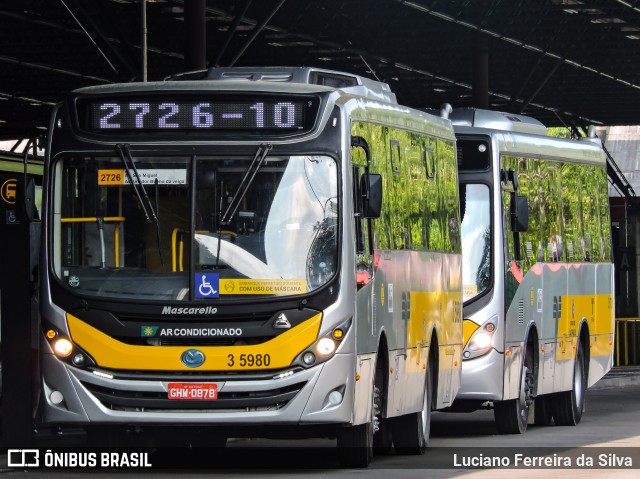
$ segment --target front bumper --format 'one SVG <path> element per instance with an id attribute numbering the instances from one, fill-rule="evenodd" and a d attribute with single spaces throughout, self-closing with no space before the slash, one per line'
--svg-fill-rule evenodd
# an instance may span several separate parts
<path id="1" fill-rule="evenodd" d="M 104 377 L 63 363 L 50 353 L 42 356 L 43 383 L 42 418 L 46 424 L 195 424 L 199 425 L 312 424 L 349 423 L 352 419 L 354 399 L 355 361 L 353 354 L 336 354 L 331 360 L 309 369 L 298 369 L 288 376 L 275 378 L 282 371 L 262 372 L 258 375 L 248 375 L 188 377 L 159 373 L 137 374 L 113 372 L 113 378 Z M 215 382 L 218 386 L 218 401 L 179 401 L 167 399 L 168 383 L 189 381 L 200 382 Z M 342 395 L 342 401 L 336 404 L 336 395 L 328 396 L 336 390 Z"/>
<path id="2" fill-rule="evenodd" d="M 461 387 L 455 399 L 491 401 L 503 399 L 504 367 L 504 354 L 498 352 L 493 348 L 489 353 L 480 357 L 462 362 Z"/>

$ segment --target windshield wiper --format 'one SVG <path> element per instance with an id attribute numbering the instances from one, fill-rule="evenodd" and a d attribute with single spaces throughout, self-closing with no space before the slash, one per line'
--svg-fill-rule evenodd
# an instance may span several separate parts
<path id="1" fill-rule="evenodd" d="M 241 202 L 245 197 L 268 153 L 272 148 L 272 144 L 262 144 L 259 147 L 252 161 L 244 175 L 241 182 L 232 199 L 220 219 L 220 224 L 225 226 L 229 225 Z"/>
<path id="2" fill-rule="evenodd" d="M 215 267 L 216 271 L 219 267 L 222 231 L 220 227 L 229 225 L 241 202 L 245 197 L 268 153 L 272 148 L 272 144 L 260 144 L 254 157 L 246 172 L 244 174 L 240 184 L 230 202 L 221 217 L 218 225 L 217 238 L 218 240 Z"/>
<path id="3" fill-rule="evenodd" d="M 161 246 L 160 223 L 157 215 L 138 172 L 135 162 L 131 154 L 130 149 L 128 144 L 117 144 L 116 149 L 125 167 L 125 171 L 128 179 L 137 197 L 141 207 L 145 215 L 147 222 L 151 223 L 152 221 L 155 223 L 157 236 L 158 248 L 161 264 L 164 264 Z M 157 202 L 158 198 L 157 191 L 157 181 L 156 184 L 156 207 L 159 206 Z M 135 180 L 132 176 L 135 175 Z M 140 193 L 142 190 L 142 196 Z"/>

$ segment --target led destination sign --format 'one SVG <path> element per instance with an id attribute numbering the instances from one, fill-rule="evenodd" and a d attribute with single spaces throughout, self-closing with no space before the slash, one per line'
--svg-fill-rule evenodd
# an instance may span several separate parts
<path id="1" fill-rule="evenodd" d="M 310 127 L 318 107 L 318 98 L 269 98 L 254 97 L 239 100 L 221 99 L 204 99 L 200 101 L 191 99 L 147 97 L 148 98 L 118 98 L 95 100 L 81 100 L 79 112 L 86 113 L 85 128 L 94 132 L 174 131 L 181 130 L 199 131 L 216 130 L 264 130 L 289 132 L 306 129 Z"/>

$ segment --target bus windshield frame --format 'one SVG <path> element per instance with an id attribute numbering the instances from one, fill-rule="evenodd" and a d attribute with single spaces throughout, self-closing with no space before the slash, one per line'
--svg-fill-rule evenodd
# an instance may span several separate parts
<path id="1" fill-rule="evenodd" d="M 191 150 L 165 152 L 146 149 L 144 154 L 133 151 L 121 156 L 116 151 L 99 154 L 58 154 L 51 162 L 52 179 L 51 238 L 49 242 L 52 276 L 71 294 L 99 299 L 161 302 L 174 301 L 248 301 L 268 297 L 303 295 L 320 289 L 332 281 L 339 269 L 340 179 L 338 159 L 326 154 L 282 154 L 266 151 L 260 165 L 251 164 L 258 154 L 195 155 Z"/>

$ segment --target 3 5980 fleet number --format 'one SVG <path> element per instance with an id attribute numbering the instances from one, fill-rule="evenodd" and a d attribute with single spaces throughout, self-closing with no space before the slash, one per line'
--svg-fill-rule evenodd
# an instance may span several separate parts
<path id="1" fill-rule="evenodd" d="M 227 366 L 232 367 L 237 365 L 241 367 L 254 367 L 270 366 L 271 359 L 269 354 L 242 354 L 238 355 L 234 354 L 228 354 L 227 359 L 228 359 Z"/>

